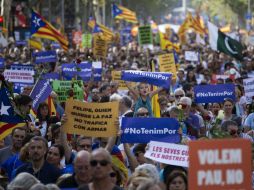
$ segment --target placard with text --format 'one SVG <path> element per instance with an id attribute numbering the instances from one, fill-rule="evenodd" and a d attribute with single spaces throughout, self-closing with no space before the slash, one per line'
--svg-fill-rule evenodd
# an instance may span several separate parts
<path id="1" fill-rule="evenodd" d="M 191 141 L 189 144 L 189 172 L 188 176 L 189 190 L 251 190 L 251 178 L 252 174 L 251 169 L 251 141 L 244 139 L 226 139 L 224 140 L 213 140 Z"/>

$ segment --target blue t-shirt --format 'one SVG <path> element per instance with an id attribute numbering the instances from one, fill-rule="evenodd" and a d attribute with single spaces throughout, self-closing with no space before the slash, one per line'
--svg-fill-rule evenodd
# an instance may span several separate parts
<path id="1" fill-rule="evenodd" d="M 3 169 L 7 174 L 10 181 L 11 179 L 13 170 L 17 169 L 20 166 L 24 164 L 24 162 L 22 162 L 19 158 L 19 153 L 16 154 L 12 156 L 8 159 L 1 165 L 1 169 Z"/>
<path id="2" fill-rule="evenodd" d="M 142 107 L 144 107 L 148 110 L 149 114 L 150 117 L 154 116 L 153 115 L 151 103 L 151 100 L 149 96 L 147 96 L 145 101 L 143 101 L 143 99 L 139 96 L 136 102 L 135 103 L 134 112 L 134 116 L 135 116 L 138 109 Z"/>

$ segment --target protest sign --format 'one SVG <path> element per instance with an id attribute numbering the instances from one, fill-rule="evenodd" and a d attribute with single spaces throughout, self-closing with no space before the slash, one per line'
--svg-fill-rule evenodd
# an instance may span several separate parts
<path id="1" fill-rule="evenodd" d="M 93 72 L 93 80 L 96 81 L 101 81 L 102 79 L 102 62 L 98 61 L 97 62 L 93 62 L 92 64 Z"/>
<path id="2" fill-rule="evenodd" d="M 15 93 L 21 94 L 19 93 L 23 92 L 23 88 L 27 86 L 33 86 L 33 83 L 29 84 L 30 83 L 14 83 L 13 90 L 14 94 Z"/>
<path id="3" fill-rule="evenodd" d="M 141 26 L 140 28 L 139 26 L 139 31 L 138 35 L 139 43 L 140 45 L 144 45 L 153 44 L 153 37 L 152 33 L 151 26 Z"/>
<path id="4" fill-rule="evenodd" d="M 35 57 L 35 63 L 39 64 L 40 63 L 52 62 L 56 62 L 57 60 L 57 56 L 56 51 L 40 51 L 42 52 L 38 52 L 33 54 Z"/>
<path id="5" fill-rule="evenodd" d="M 92 64 L 89 62 L 85 62 L 83 63 L 77 64 L 73 63 L 67 64 L 62 64 L 62 70 L 63 76 L 71 79 L 77 77 L 77 79 L 82 79 L 84 81 L 89 81 L 91 77 L 92 73 Z"/>
<path id="6" fill-rule="evenodd" d="M 175 144 L 171 143 L 165 143 L 161 142 L 151 141 L 148 147 L 149 147 L 144 156 L 149 159 L 154 160 L 161 163 L 173 165 L 177 166 L 188 167 L 189 157 L 188 150 L 188 146 L 184 145 Z"/>
<path id="7" fill-rule="evenodd" d="M 167 54 L 159 55 L 158 58 L 159 58 L 160 72 L 168 72 L 172 73 L 172 79 L 176 79 L 176 68 L 174 55 L 173 53 L 169 53 Z"/>
<path id="8" fill-rule="evenodd" d="M 100 35 L 94 35 L 93 38 L 93 53 L 96 58 L 105 58 L 107 55 L 107 41 L 103 39 Z"/>
<path id="9" fill-rule="evenodd" d="M 52 91 L 52 89 L 50 85 L 49 81 L 48 81 L 44 79 L 43 80 L 39 80 L 34 87 L 30 95 L 30 96 L 33 100 L 32 107 L 34 110 L 38 110 L 37 109 L 40 103 L 44 102 L 50 95 L 50 94 Z"/>
<path id="10" fill-rule="evenodd" d="M 254 96 L 254 78 L 250 78 L 246 79 L 243 79 L 244 90 L 245 92 L 245 96 L 250 97 Z"/>
<path id="11" fill-rule="evenodd" d="M 114 81 L 118 83 L 118 89 L 121 90 L 128 90 L 128 88 L 123 80 L 121 80 L 121 71 L 112 71 L 111 73 L 112 77 L 112 81 Z M 135 86 L 135 83 L 131 83 L 131 86 Z"/>
<path id="12" fill-rule="evenodd" d="M 82 34 L 82 48 L 91 48 L 92 46 L 92 34 Z"/>
<path id="13" fill-rule="evenodd" d="M 34 79 L 33 77 L 34 71 L 17 70 L 6 70 L 5 69 L 4 74 L 5 79 L 9 81 L 10 82 L 27 83 L 34 83 Z"/>
<path id="14" fill-rule="evenodd" d="M 4 68 L 4 64 L 5 60 L 4 58 L 0 58 L 0 69 Z"/>
<path id="15" fill-rule="evenodd" d="M 68 116 L 68 120 L 63 126 L 66 133 L 72 134 L 76 134 L 94 137 L 109 137 L 116 136 L 118 126 L 114 125 L 118 118 L 118 112 L 119 104 L 118 102 L 96 103 L 89 103 L 77 101 L 71 99 L 67 99 L 65 112 Z"/>
<path id="16" fill-rule="evenodd" d="M 122 118 L 122 124 L 121 129 L 123 132 L 121 138 L 121 142 L 126 143 L 148 143 L 150 140 L 164 142 L 178 143 L 180 141 L 180 137 L 178 133 L 179 125 L 179 124 L 176 119 L 168 118 L 131 118 L 126 117 Z"/>
<path id="17" fill-rule="evenodd" d="M 199 53 L 194 51 L 185 51 L 185 60 L 190 61 L 194 61 L 199 62 Z"/>
<path id="18" fill-rule="evenodd" d="M 34 65 L 29 64 L 29 65 L 15 64 L 11 64 L 10 69 L 13 70 L 23 70 L 30 71 L 34 71 Z"/>
<path id="19" fill-rule="evenodd" d="M 217 103 L 223 102 L 225 98 L 229 98 L 233 100 L 235 100 L 235 88 L 234 84 L 219 84 L 217 85 L 200 85 L 194 86 L 195 102 L 198 103 L 210 103 L 219 102 Z"/>
<path id="20" fill-rule="evenodd" d="M 173 76 L 169 73 L 161 72 L 148 72 L 132 70 L 127 70 L 129 71 L 122 71 L 121 78 L 121 80 L 137 82 L 143 82 L 157 86 L 160 86 L 164 88 L 169 88 L 170 84 L 171 76 Z"/>
<path id="21" fill-rule="evenodd" d="M 249 140 L 241 139 L 227 139 L 223 140 L 213 140 L 191 141 L 189 143 L 189 163 L 188 178 L 189 190 L 197 190 L 201 189 L 210 190 L 248 190 L 252 189 L 251 184 L 251 143 Z"/>
<path id="22" fill-rule="evenodd" d="M 53 89 L 58 95 L 58 101 L 60 102 L 64 102 L 68 99 L 69 95 L 69 91 L 71 90 L 73 83 L 74 99 L 80 100 L 84 100 L 84 96 L 82 87 L 83 85 L 83 81 L 80 80 L 76 81 L 64 81 L 54 80 L 52 84 Z"/>

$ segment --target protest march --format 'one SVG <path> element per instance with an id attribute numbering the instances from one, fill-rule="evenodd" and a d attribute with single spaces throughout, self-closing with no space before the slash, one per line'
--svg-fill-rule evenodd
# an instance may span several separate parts
<path id="1" fill-rule="evenodd" d="M 126 0 L 60 1 L 2 0 L 0 4 L 0 165 L 0 190 L 58 190 L 62 189 L 97 190 L 254 190 L 254 25 L 254 2 L 217 0 L 209 1 L 185 0 L 181 1 L 151 0 Z"/>

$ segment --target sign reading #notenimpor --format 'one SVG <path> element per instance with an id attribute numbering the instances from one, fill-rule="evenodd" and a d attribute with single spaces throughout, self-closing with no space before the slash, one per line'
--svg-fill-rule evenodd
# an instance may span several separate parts
<path id="1" fill-rule="evenodd" d="M 122 124 L 121 129 L 122 131 L 121 142 L 126 143 L 147 143 L 150 141 L 156 141 L 165 142 L 176 143 L 180 142 L 180 135 L 178 134 L 179 124 L 177 120 L 172 118 L 132 118 L 124 117 L 122 120 Z"/>
<path id="2" fill-rule="evenodd" d="M 219 102 L 217 103 L 223 102 L 225 98 L 229 98 L 233 100 L 235 100 L 235 88 L 234 84 L 220 84 L 218 85 L 198 85 L 194 87 L 195 101 L 197 103 L 210 103 Z"/>

